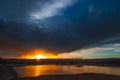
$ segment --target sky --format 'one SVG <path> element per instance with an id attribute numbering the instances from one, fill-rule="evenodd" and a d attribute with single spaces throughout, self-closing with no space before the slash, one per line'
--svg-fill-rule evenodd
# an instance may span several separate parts
<path id="1" fill-rule="evenodd" d="M 36 49 L 45 50 L 59 56 L 61 58 L 120 58 L 120 4 L 120 0 L 0 0 L 0 57 L 10 58 L 14 57 L 18 57 L 23 54 Z"/>

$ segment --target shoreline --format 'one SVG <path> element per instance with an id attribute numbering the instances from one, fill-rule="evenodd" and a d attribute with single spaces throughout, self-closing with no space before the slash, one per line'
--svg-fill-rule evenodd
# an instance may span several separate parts
<path id="1" fill-rule="evenodd" d="M 42 75 L 35 77 L 21 77 L 17 76 L 17 74 L 15 70 L 10 66 L 3 64 L 1 64 L 0 67 L 1 67 L 0 71 L 2 71 L 2 75 L 1 73 L 0 78 L 2 80 L 120 80 L 120 76 L 116 75 L 101 74 L 95 73 L 91 73 L 77 74 L 68 74 L 54 75 Z"/>
<path id="2" fill-rule="evenodd" d="M 57 64 L 62 65 L 72 65 L 81 66 L 85 64 L 90 65 L 108 66 L 111 67 L 118 67 L 120 66 L 119 63 L 118 65 L 119 61 L 116 61 L 112 62 L 114 61 L 110 62 L 112 61 L 103 62 L 99 62 L 95 63 L 93 59 L 93 63 L 92 61 L 86 62 L 86 59 L 85 61 L 83 60 L 84 61 L 78 60 L 49 60 L 51 61 L 47 60 L 41 60 L 37 62 L 36 61 L 37 60 L 16 60 L 18 61 L 14 60 L 1 60 L 0 67 L 1 67 L 0 72 L 1 70 L 0 79 L 3 80 L 12 80 L 10 79 L 15 80 L 120 80 L 120 76 L 116 75 L 100 74 L 96 73 L 92 73 L 76 74 L 72 74 L 56 75 L 42 75 L 35 77 L 23 77 L 23 78 L 18 76 L 15 70 L 14 70 L 12 65 L 9 64 L 19 64 L 19 66 L 31 65 L 34 64 L 33 65 L 40 64 L 38 65 L 43 64 L 48 64 L 50 65 L 52 64 L 59 65 Z M 37 63 L 33 64 L 34 62 L 35 62 Z M 63 63 L 64 62 L 66 63 Z"/>

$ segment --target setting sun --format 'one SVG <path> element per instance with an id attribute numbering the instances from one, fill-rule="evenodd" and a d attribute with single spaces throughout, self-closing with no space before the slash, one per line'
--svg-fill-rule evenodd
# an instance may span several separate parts
<path id="1" fill-rule="evenodd" d="M 36 60 L 45 59 L 55 59 L 60 57 L 54 53 L 43 50 L 39 49 L 35 49 L 35 50 L 24 53 L 25 54 L 21 56 L 21 58 L 30 59 L 38 59 Z"/>
<path id="2" fill-rule="evenodd" d="M 48 57 L 41 55 L 35 55 L 37 56 L 33 57 L 33 59 L 38 59 L 36 60 L 44 59 L 48 58 Z"/>

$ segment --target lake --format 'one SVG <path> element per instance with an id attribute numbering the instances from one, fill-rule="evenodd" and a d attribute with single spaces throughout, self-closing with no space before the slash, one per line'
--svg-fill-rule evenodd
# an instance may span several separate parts
<path id="1" fill-rule="evenodd" d="M 49 75 L 64 74 L 74 74 L 89 73 L 101 73 L 108 74 L 119 75 L 120 77 L 120 67 L 107 67 L 93 66 L 86 66 L 88 65 L 80 66 L 80 67 L 72 65 L 73 66 L 63 65 L 35 65 L 33 66 L 26 66 L 14 67 L 14 68 L 18 74 L 20 78 L 21 77 L 34 77 L 42 75 Z"/>

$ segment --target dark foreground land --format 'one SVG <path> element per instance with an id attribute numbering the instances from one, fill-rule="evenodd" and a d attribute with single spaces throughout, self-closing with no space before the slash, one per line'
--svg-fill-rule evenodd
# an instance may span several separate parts
<path id="1" fill-rule="evenodd" d="M 85 73 L 87 74 L 83 74 L 69 75 L 49 75 L 34 77 L 23 78 L 13 79 L 14 80 L 120 80 L 120 76 L 108 75 L 103 74 L 99 74 Z"/>

